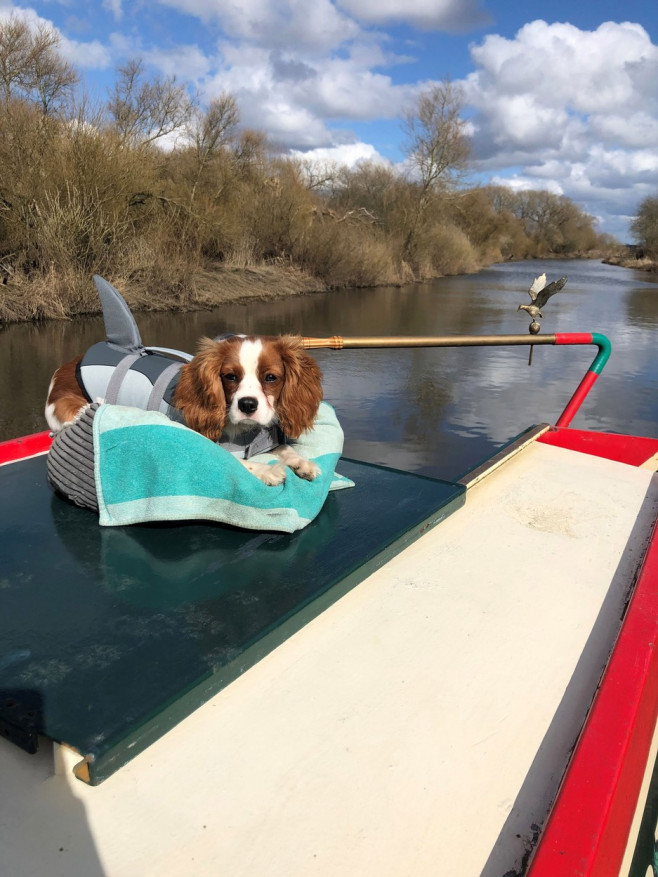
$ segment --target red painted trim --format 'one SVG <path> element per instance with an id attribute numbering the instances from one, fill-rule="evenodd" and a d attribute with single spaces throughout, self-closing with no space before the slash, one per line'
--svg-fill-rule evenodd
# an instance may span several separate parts
<path id="1" fill-rule="evenodd" d="M 11 462 L 45 452 L 49 450 L 52 440 L 48 431 L 44 431 L 19 438 L 0 442 L 0 464 Z"/>
<path id="2" fill-rule="evenodd" d="M 582 403 L 597 379 L 598 375 L 592 371 L 588 371 L 583 378 L 556 424 L 559 427 L 567 427 L 577 412 Z"/>
<path id="3" fill-rule="evenodd" d="M 555 344 L 590 344 L 594 343 L 592 333 L 555 333 Z"/>
<path id="4" fill-rule="evenodd" d="M 529 869 L 528 877 L 618 877 L 646 765 L 658 713 L 658 539 L 658 532 L 654 529 L 651 543 L 622 627 L 596 697 Z"/>
<path id="5" fill-rule="evenodd" d="M 635 466 L 641 465 L 658 452 L 658 439 L 616 434 L 594 432 L 569 428 L 554 428 L 537 438 L 539 442 L 572 450 Z"/>

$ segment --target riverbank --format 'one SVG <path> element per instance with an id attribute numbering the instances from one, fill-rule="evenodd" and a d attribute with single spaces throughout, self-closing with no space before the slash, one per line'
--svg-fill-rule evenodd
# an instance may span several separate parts
<path id="1" fill-rule="evenodd" d="M 109 275 L 107 279 L 119 289 L 132 311 L 184 313 L 207 310 L 234 303 L 275 301 L 295 296 L 328 291 L 335 287 L 291 264 L 265 263 L 259 265 L 239 266 L 218 263 L 195 270 L 178 283 L 166 282 L 159 285 L 150 278 L 138 273 L 127 277 Z M 0 285 L 0 326 L 15 323 L 40 322 L 46 320 L 69 320 L 78 316 L 100 314 L 101 306 L 91 278 L 52 271 L 48 274 L 29 277 L 13 275 Z M 572 257 L 598 261 L 608 264 L 649 271 L 658 271 L 658 263 L 627 257 L 615 256 L 601 252 L 591 252 Z M 488 266 L 481 265 L 457 272 L 461 275 L 476 273 Z M 388 278 L 378 285 L 396 285 L 394 280 Z M 565 257 L 556 255 L 544 257 L 544 261 Z M 522 259 L 512 261 L 533 262 L 537 259 Z"/>
<path id="2" fill-rule="evenodd" d="M 658 273 L 658 261 L 646 255 L 644 247 L 629 244 L 619 248 L 615 251 L 605 254 L 602 260 L 605 264 L 653 273 Z"/>
<path id="3" fill-rule="evenodd" d="M 131 309 L 136 312 L 151 311 L 186 312 L 210 309 L 226 304 L 248 301 L 272 301 L 297 295 L 327 291 L 327 285 L 321 280 L 293 266 L 276 264 L 241 267 L 229 267 L 220 264 L 197 270 L 186 282 L 184 293 L 178 286 L 169 284 L 154 290 L 153 283 L 138 277 L 107 277 L 121 292 Z M 0 324 L 54 320 L 67 320 L 77 316 L 101 313 L 100 303 L 90 276 L 83 286 L 78 276 L 74 278 L 53 274 L 38 278 L 12 277 L 0 286 Z"/>
<path id="4" fill-rule="evenodd" d="M 658 273 L 658 262 L 649 258 L 638 258 L 634 256 L 625 256 L 609 257 L 603 259 L 604 264 L 644 271 L 652 273 Z"/>
<path id="5" fill-rule="evenodd" d="M 270 264 L 264 264 L 259 266 L 239 268 L 218 265 L 211 268 L 202 269 L 194 276 L 193 285 L 194 292 L 191 302 L 194 306 L 180 308 L 187 310 L 202 308 L 210 308 L 229 303 L 238 303 L 249 300 L 258 301 L 272 301 L 296 295 L 327 291 L 328 287 L 323 281 L 293 266 Z M 150 310 L 157 309 L 177 309 L 175 300 L 168 306 L 153 308 L 151 300 L 145 301 L 142 309 Z"/>

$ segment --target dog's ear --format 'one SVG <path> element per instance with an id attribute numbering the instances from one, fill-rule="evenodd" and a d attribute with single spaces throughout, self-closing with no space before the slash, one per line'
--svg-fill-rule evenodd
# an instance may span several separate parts
<path id="1" fill-rule="evenodd" d="M 275 339 L 275 346 L 284 364 L 285 372 L 284 383 L 277 404 L 277 413 L 280 424 L 286 435 L 296 438 L 312 427 L 319 405 L 323 398 L 322 383 L 322 373 L 314 358 L 305 352 L 300 336 L 285 335 Z"/>
<path id="2" fill-rule="evenodd" d="M 214 441 L 219 439 L 223 431 L 226 419 L 226 403 L 221 377 L 221 369 L 227 347 L 226 342 L 217 342 L 207 338 L 202 338 L 197 353 L 192 361 L 183 366 L 173 399 L 174 405 L 182 410 L 187 426 Z"/>

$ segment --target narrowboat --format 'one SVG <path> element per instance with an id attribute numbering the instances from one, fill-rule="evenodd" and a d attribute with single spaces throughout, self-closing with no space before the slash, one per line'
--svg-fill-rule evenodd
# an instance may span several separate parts
<path id="1" fill-rule="evenodd" d="M 657 803 L 651 781 L 658 750 L 658 536 L 658 439 L 638 436 L 624 423 L 617 434 L 572 429 L 571 422 L 610 354 L 609 339 L 595 333 L 554 335 L 386 339 L 305 339 L 306 347 L 585 344 L 597 347 L 595 359 L 555 424 L 533 424 L 476 468 L 447 482 L 347 459 L 337 467 L 355 486 L 330 493 L 315 520 L 296 533 L 247 530 L 199 520 L 102 527 L 95 515 L 54 493 L 47 483 L 48 432 L 0 444 L 1 541 L 0 596 L 0 777 L 0 857 L 4 874 L 57 877 L 242 877 L 387 877 L 596 877 L 652 873 Z"/>

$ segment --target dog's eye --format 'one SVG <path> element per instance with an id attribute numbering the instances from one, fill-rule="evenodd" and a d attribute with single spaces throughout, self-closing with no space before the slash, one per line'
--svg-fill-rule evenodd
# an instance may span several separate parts
<path id="1" fill-rule="evenodd" d="M 270 383 L 274 382 L 278 380 L 278 376 L 272 373 L 269 373 L 265 375 L 264 380 L 265 382 Z"/>
<path id="2" fill-rule="evenodd" d="M 230 373 L 222 375 L 222 379 L 231 382 L 237 382 L 238 378 L 236 374 L 232 373 Z"/>

